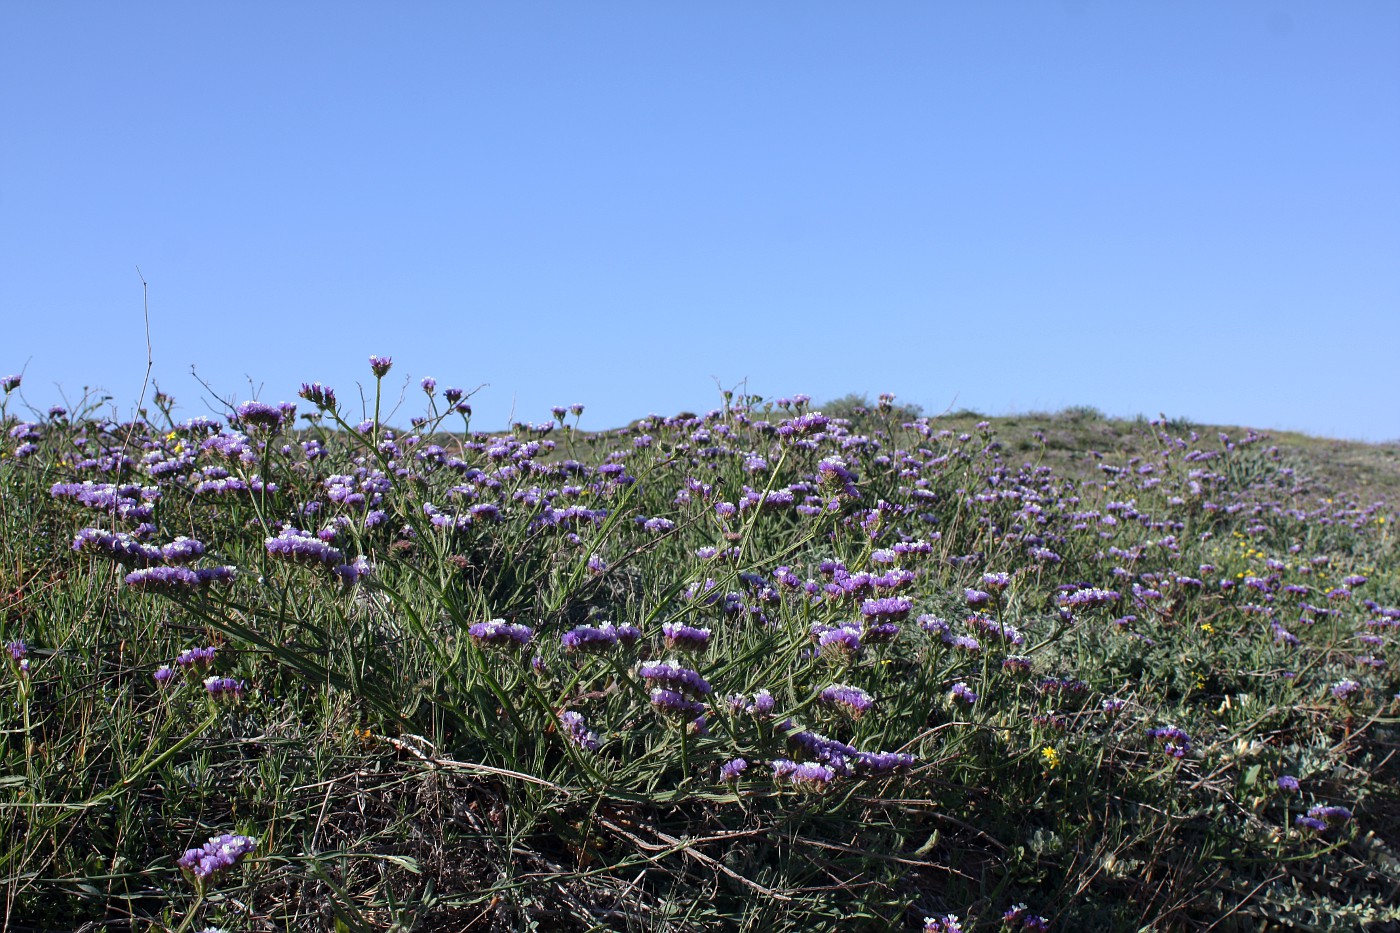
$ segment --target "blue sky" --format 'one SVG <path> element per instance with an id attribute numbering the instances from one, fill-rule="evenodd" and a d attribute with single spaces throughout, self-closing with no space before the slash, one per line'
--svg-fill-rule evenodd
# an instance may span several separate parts
<path id="1" fill-rule="evenodd" d="M 478 426 L 547 419 L 552 404 L 586 403 L 585 428 L 718 404 L 717 383 L 767 396 L 892 392 L 933 412 L 965 406 L 994 414 L 1092 404 L 1114 415 L 1145 413 L 1376 440 L 1400 437 L 1400 4 L 1188 3 L 224 3 L 51 3 L 7 4 L 0 17 L 0 313 L 0 372 L 26 370 L 25 395 L 36 406 L 100 385 L 129 413 L 146 367 L 138 265 L 148 282 L 156 378 L 189 415 L 207 412 L 190 365 L 224 396 L 292 399 L 301 380 L 321 380 L 351 398 L 371 352 L 396 358 L 390 381 L 413 377 L 403 419 L 419 404 L 418 377 L 474 388 Z"/>

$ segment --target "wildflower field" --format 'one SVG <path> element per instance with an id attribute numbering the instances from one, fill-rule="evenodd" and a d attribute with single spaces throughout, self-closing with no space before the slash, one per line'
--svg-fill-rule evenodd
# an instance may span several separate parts
<path id="1" fill-rule="evenodd" d="M 1397 449 L 1353 445 L 1364 471 L 1307 443 L 1165 421 L 1107 422 L 1088 409 L 1046 418 L 925 417 L 889 398 L 824 406 L 726 393 L 714 412 L 645 417 L 620 430 L 585 430 L 578 404 L 502 433 L 472 432 L 469 394 L 424 380 L 401 408 L 390 359 L 372 357 L 368 405 L 308 383 L 298 403 L 228 402 L 222 419 L 182 418 L 162 394 L 138 421 L 117 423 L 96 402 L 42 413 L 24 406 L 19 377 L 5 379 L 0 457 L 0 687 L 3 928 L 15 930 L 558 930 L 965 931 L 1400 930 L 1400 679 L 1390 661 L 1400 628 L 1396 510 L 1379 497 L 1400 487 Z"/>

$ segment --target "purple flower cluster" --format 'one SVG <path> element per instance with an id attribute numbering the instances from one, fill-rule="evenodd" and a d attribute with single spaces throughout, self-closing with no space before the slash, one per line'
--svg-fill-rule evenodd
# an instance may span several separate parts
<path id="1" fill-rule="evenodd" d="M 1344 679 L 1332 685 L 1329 691 L 1333 697 L 1339 700 L 1346 701 L 1350 699 L 1361 687 L 1360 683 L 1354 680 Z"/>
<path id="2" fill-rule="evenodd" d="M 159 566 L 139 569 L 125 576 L 125 583 L 134 589 L 173 594 L 188 593 L 214 583 L 229 583 L 236 577 L 237 569 L 231 566 L 218 566 L 193 570 L 178 566 Z"/>
<path id="3" fill-rule="evenodd" d="M 1095 587 L 1085 587 L 1062 593 L 1058 596 L 1057 601 L 1061 607 L 1072 609 L 1084 609 L 1102 607 L 1118 601 L 1122 597 L 1118 592 Z"/>
<path id="4" fill-rule="evenodd" d="M 1164 726 L 1149 729 L 1147 733 L 1149 737 L 1159 740 L 1167 754 L 1178 759 L 1183 758 L 1190 749 L 1192 741 L 1189 735 L 1179 728 L 1172 726 Z"/>
<path id="5" fill-rule="evenodd" d="M 950 697 L 954 700 L 963 702 L 970 706 L 978 700 L 978 695 L 966 682 L 959 682 L 953 686 L 950 692 Z"/>
<path id="6" fill-rule="evenodd" d="M 1298 826 L 1319 832 L 1338 829 L 1353 818 L 1353 812 L 1344 807 L 1325 805 L 1315 805 L 1309 809 L 1305 815 L 1299 815 L 1294 822 Z"/>
<path id="7" fill-rule="evenodd" d="M 343 552 L 324 541 L 313 532 L 300 530 L 294 527 L 287 527 L 280 531 L 277 536 L 265 538 L 265 547 L 270 556 L 299 563 L 331 567 L 344 563 L 344 556 Z"/>
<path id="8" fill-rule="evenodd" d="M 533 628 L 523 624 L 513 624 L 499 618 L 488 621 L 475 623 L 468 628 L 468 635 L 477 646 L 484 646 L 518 649 L 528 644 L 534 635 Z"/>
<path id="9" fill-rule="evenodd" d="M 681 623 L 670 622 L 663 624 L 664 643 L 668 649 L 692 652 L 700 652 L 705 650 L 709 645 L 711 634 L 710 630 L 688 626 Z"/>
<path id="10" fill-rule="evenodd" d="M 687 720 L 692 720 L 702 715 L 705 711 L 704 705 L 690 699 L 684 694 L 677 690 L 656 686 L 650 690 L 649 701 L 653 708 L 666 715 L 682 717 Z"/>
<path id="11" fill-rule="evenodd" d="M 867 620 L 873 622 L 896 622 L 907 618 L 912 609 L 912 603 L 909 599 L 902 597 L 885 597 L 876 599 L 868 599 L 863 602 L 860 610 L 863 617 Z"/>
<path id="12" fill-rule="evenodd" d="M 125 532 L 109 533 L 96 528 L 84 528 L 75 535 L 72 545 L 74 551 L 96 551 L 119 563 L 130 566 L 145 567 L 160 565 L 179 565 L 193 562 L 205 554 L 205 545 L 192 537 L 181 536 L 162 546 L 145 543 L 133 535 Z"/>
<path id="13" fill-rule="evenodd" d="M 570 710 L 559 713 L 559 720 L 566 736 L 573 744 L 587 751 L 596 752 L 601 748 L 601 742 L 597 733 L 589 729 L 583 714 Z"/>
<path id="14" fill-rule="evenodd" d="M 236 422 L 240 425 L 263 429 L 271 432 L 275 431 L 282 426 L 284 419 L 284 413 L 281 407 L 257 401 L 246 401 L 236 407 Z"/>
<path id="15" fill-rule="evenodd" d="M 843 684 L 835 684 L 825 688 L 818 694 L 818 702 L 827 707 L 840 710 L 855 719 L 859 719 L 874 706 L 875 701 L 867 692 L 857 687 Z"/>
<path id="16" fill-rule="evenodd" d="M 643 663 L 638 669 L 638 675 L 653 689 L 660 687 L 668 690 L 681 692 L 696 696 L 706 695 L 712 692 L 711 684 L 695 671 L 684 667 L 672 661 Z"/>
<path id="17" fill-rule="evenodd" d="M 211 880 L 223 872 L 234 867 L 257 848 L 257 839 L 237 834 L 222 834 L 210 838 L 202 847 L 189 849 L 177 860 L 177 865 L 200 883 Z"/>
<path id="18" fill-rule="evenodd" d="M 970 630 L 985 637 L 997 639 L 1008 645 L 1019 646 L 1025 643 L 1024 635 L 1017 630 L 1014 626 L 988 618 L 974 615 L 967 618 L 964 622 Z"/>
<path id="19" fill-rule="evenodd" d="M 246 682 L 227 677 L 211 676 L 203 682 L 204 689 L 211 698 L 217 701 L 236 701 L 242 698 L 246 689 Z"/>
<path id="20" fill-rule="evenodd" d="M 620 643 L 626 646 L 631 646 L 642 636 L 638 627 L 628 624 L 617 626 L 610 622 L 604 622 L 599 625 L 581 625 L 561 635 L 561 645 L 570 652 L 597 652 L 609 650 Z"/>
<path id="21" fill-rule="evenodd" d="M 1049 933 L 1049 922 L 1045 917 L 1031 914 L 1025 904 L 1017 904 L 1003 913 L 1002 919 L 1003 927 L 1008 930 L 1013 931 L 1019 930 L 1025 933 Z"/>
<path id="22" fill-rule="evenodd" d="M 742 774 L 749 766 L 749 762 L 742 757 L 738 757 L 731 760 L 722 765 L 720 771 L 720 779 L 727 783 L 737 782 L 740 778 Z"/>
<path id="23" fill-rule="evenodd" d="M 819 792 L 826 789 L 836 776 L 835 770 L 828 766 L 811 762 L 799 763 L 784 759 L 775 759 L 771 765 L 775 781 L 787 784 L 799 790 L 810 792 Z"/>
<path id="24" fill-rule="evenodd" d="M 939 917 L 931 916 L 924 918 L 922 933 L 963 933 L 964 928 L 958 917 L 953 914 L 946 914 Z"/>

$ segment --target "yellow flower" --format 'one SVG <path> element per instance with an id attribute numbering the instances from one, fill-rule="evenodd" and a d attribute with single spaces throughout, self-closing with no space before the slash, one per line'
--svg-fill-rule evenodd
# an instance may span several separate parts
<path id="1" fill-rule="evenodd" d="M 1215 630 L 1212 624 L 1207 622 L 1200 625 L 1201 631 L 1207 635 L 1211 635 L 1214 634 Z"/>
<path id="2" fill-rule="evenodd" d="M 1060 755 L 1054 747 L 1046 746 L 1040 751 L 1045 764 L 1048 769 L 1053 770 L 1058 767 L 1061 761 Z"/>

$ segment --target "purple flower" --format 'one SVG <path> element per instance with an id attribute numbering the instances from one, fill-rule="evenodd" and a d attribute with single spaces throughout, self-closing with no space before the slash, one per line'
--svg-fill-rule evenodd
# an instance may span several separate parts
<path id="1" fill-rule="evenodd" d="M 1277 785 L 1279 789 L 1290 792 L 1297 792 L 1300 787 L 1300 783 L 1297 777 L 1290 775 L 1280 775 L 1277 780 Z"/>
<path id="2" fill-rule="evenodd" d="M 708 645 L 711 635 L 710 631 L 704 629 L 693 627 L 680 623 L 665 623 L 662 628 L 667 649 L 695 652 L 703 651 Z"/>
<path id="3" fill-rule="evenodd" d="M 885 597 L 877 599 L 866 599 L 861 606 L 861 614 L 867 620 L 877 622 L 887 622 L 904 620 L 912 610 L 912 602 L 904 597 Z"/>
<path id="4" fill-rule="evenodd" d="M 477 645 L 518 649 L 528 644 L 534 633 L 530 627 L 522 624 L 513 624 L 499 618 L 484 622 L 475 623 L 468 628 L 468 635 Z"/>
<path id="5" fill-rule="evenodd" d="M 582 714 L 572 711 L 565 711 L 559 714 L 559 718 L 567 736 L 572 743 L 585 750 L 596 753 L 601 747 L 601 743 L 596 732 L 589 729 L 586 721 Z"/>
<path id="6" fill-rule="evenodd" d="M 815 792 L 823 790 L 836 776 L 834 769 L 828 766 L 816 763 L 798 763 L 785 759 L 775 759 L 771 765 L 776 782 L 785 782 L 798 789 Z"/>
<path id="7" fill-rule="evenodd" d="M 1336 829 L 1352 819 L 1353 815 L 1349 809 L 1339 806 L 1315 805 L 1308 810 L 1307 818 L 1316 821 L 1321 821 L 1326 829 Z"/>
<path id="8" fill-rule="evenodd" d="M 162 665 L 154 672 L 153 677 L 156 683 L 163 686 L 173 679 L 176 673 L 174 669 L 168 665 Z"/>
<path id="9" fill-rule="evenodd" d="M 688 719 L 692 719 L 702 714 L 706 708 L 702 704 L 691 700 L 678 691 L 658 686 L 651 689 L 649 696 L 649 701 L 653 707 L 663 714 L 679 716 Z"/>
<path id="10" fill-rule="evenodd" d="M 29 650 L 27 644 L 21 640 L 14 640 L 7 643 L 5 647 L 13 661 L 18 662 L 23 661 L 27 656 Z"/>
<path id="11" fill-rule="evenodd" d="M 818 701 L 828 707 L 839 709 L 855 719 L 859 719 L 874 706 L 874 699 L 861 688 L 843 684 L 836 684 L 824 688 L 818 696 Z"/>
<path id="12" fill-rule="evenodd" d="M 1011 581 L 1011 575 L 1006 572 L 989 572 L 983 574 L 981 579 L 983 586 L 990 590 L 998 591 L 1003 590 L 1008 587 Z"/>
<path id="13" fill-rule="evenodd" d="M 767 717 L 771 715 L 775 707 L 775 701 L 768 689 L 762 689 L 753 695 L 753 701 L 744 708 L 746 712 L 757 717 Z"/>
<path id="14" fill-rule="evenodd" d="M 638 669 L 639 676 L 646 681 L 649 687 L 660 687 L 670 690 L 681 691 L 694 695 L 706 695 L 712 691 L 711 685 L 697 672 L 681 666 L 672 661 L 643 663 Z"/>
<path id="15" fill-rule="evenodd" d="M 314 383 L 302 383 L 299 395 L 312 403 L 322 410 L 333 410 L 337 404 L 334 391 L 318 382 Z"/>
<path id="16" fill-rule="evenodd" d="M 208 695 L 216 701 L 238 701 L 243 695 L 247 686 L 244 682 L 227 677 L 211 676 L 204 681 L 203 685 Z"/>
<path id="17" fill-rule="evenodd" d="M 1059 606 L 1074 609 L 1095 608 L 1116 602 L 1120 597 L 1119 592 L 1093 587 L 1087 587 L 1060 594 L 1057 600 Z"/>
<path id="18" fill-rule="evenodd" d="M 723 782 L 737 782 L 744 771 L 748 768 L 749 764 L 744 758 L 740 757 L 731 760 L 722 765 L 720 771 L 720 777 Z"/>
<path id="19" fill-rule="evenodd" d="M 159 566 L 136 570 L 124 578 L 127 585 L 135 589 L 150 590 L 171 593 L 193 590 L 201 584 L 200 576 L 195 572 L 183 567 L 173 566 Z"/>
<path id="20" fill-rule="evenodd" d="M 1361 685 L 1354 680 L 1344 679 L 1333 685 L 1330 689 L 1330 693 L 1334 698 L 1345 701 L 1349 699 L 1356 691 L 1360 689 Z"/>
<path id="21" fill-rule="evenodd" d="M 830 627 L 814 624 L 813 634 L 817 641 L 822 656 L 849 661 L 855 659 L 861 652 L 861 630 L 850 626 Z"/>
<path id="22" fill-rule="evenodd" d="M 300 563 L 319 564 L 331 567 L 345 562 L 343 552 L 321 540 L 316 534 L 293 527 L 284 528 L 276 537 L 265 538 L 265 547 L 270 556 L 289 560 Z"/>
<path id="23" fill-rule="evenodd" d="M 974 608 L 979 608 L 985 606 L 990 602 L 991 598 L 990 594 L 985 591 L 969 588 L 965 589 L 965 599 L 969 607 Z"/>
<path id="24" fill-rule="evenodd" d="M 980 616 L 970 616 L 964 621 L 968 628 L 984 636 L 998 639 L 1009 645 L 1019 646 L 1024 644 L 1025 638 L 1015 627 L 998 621 Z"/>
<path id="25" fill-rule="evenodd" d="M 277 406 L 257 401 L 247 401 L 239 405 L 236 410 L 238 424 L 263 428 L 273 432 L 283 424 L 283 411 Z"/>
<path id="26" fill-rule="evenodd" d="M 359 582 L 363 578 L 373 573 L 375 568 L 362 554 L 350 562 L 333 566 L 330 571 L 348 588 Z"/>
<path id="27" fill-rule="evenodd" d="M 1032 669 L 1032 663 L 1031 658 L 1024 656 L 1008 655 L 1002 662 L 1002 669 L 1009 674 L 1020 676 L 1029 675 Z"/>
<path id="28" fill-rule="evenodd" d="M 940 917 L 925 917 L 921 933 L 963 933 L 963 927 L 957 916 L 952 914 L 947 914 Z"/>
<path id="29" fill-rule="evenodd" d="M 1182 758 L 1191 747 L 1192 741 L 1189 735 L 1179 728 L 1172 726 L 1164 726 L 1148 730 L 1147 736 L 1160 740 L 1165 751 L 1171 756 L 1178 759 Z"/>
<path id="30" fill-rule="evenodd" d="M 4 393 L 9 394 L 20 386 L 22 379 L 22 375 L 9 375 L 0 380 L 0 388 Z"/>
<path id="31" fill-rule="evenodd" d="M 392 358 L 370 355 L 369 361 L 373 374 L 376 378 L 381 378 L 387 375 L 392 365 Z"/>
<path id="32" fill-rule="evenodd" d="M 950 692 L 951 699 L 959 700 L 971 706 L 978 698 L 978 694 L 972 690 L 966 682 L 959 682 L 953 686 Z"/>
<path id="33" fill-rule="evenodd" d="M 183 650 L 175 659 L 175 664 L 184 669 L 195 667 L 200 669 L 207 668 L 212 662 L 216 653 L 216 646 L 210 646 Z"/>
<path id="34" fill-rule="evenodd" d="M 437 384 L 435 379 L 431 377 L 425 377 L 420 381 L 420 386 L 425 393 L 430 397 L 434 394 Z"/>
<path id="35" fill-rule="evenodd" d="M 598 626 L 581 625 L 561 635 L 561 645 L 570 652 L 595 652 L 607 650 L 617 645 L 619 638 L 619 629 L 610 622 L 605 622 Z"/>
<path id="36" fill-rule="evenodd" d="M 210 838 L 202 847 L 187 850 L 177 861 L 178 866 L 201 884 L 236 865 L 257 848 L 257 840 L 246 836 L 234 834 L 224 834 Z"/>

